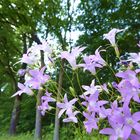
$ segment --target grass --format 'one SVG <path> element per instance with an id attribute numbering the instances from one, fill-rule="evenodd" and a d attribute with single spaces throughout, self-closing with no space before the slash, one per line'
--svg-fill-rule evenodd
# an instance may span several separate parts
<path id="1" fill-rule="evenodd" d="M 0 135 L 0 140 L 34 140 L 33 135 L 31 134 L 22 134 L 15 136 L 9 136 L 5 134 L 4 133 L 1 137 Z M 98 137 L 87 135 L 81 137 L 77 136 L 71 140 L 107 140 L 109 139 L 106 137 Z M 53 139 L 52 135 L 46 135 L 48 136 L 43 136 L 42 140 L 52 140 Z M 61 138 L 60 136 L 60 140 L 68 140 L 69 139 L 70 140 L 72 139 L 66 136 L 62 136 Z"/>
<path id="2" fill-rule="evenodd" d="M 75 127 L 75 125 L 71 124 L 65 124 L 65 126 L 61 127 L 60 132 L 60 140 L 108 140 L 108 137 L 106 136 L 100 135 L 98 131 L 94 130 L 91 134 L 86 134 L 88 133 L 84 130 L 86 129 L 80 129 L 79 127 Z M 15 136 L 10 136 L 6 134 L 8 133 L 2 133 L 2 130 L 0 133 L 0 140 L 34 140 L 34 131 L 25 133 L 21 133 Z M 53 124 L 48 127 L 45 127 L 42 131 L 43 137 L 42 135 L 42 140 L 53 140 L 54 126 Z"/>
<path id="3" fill-rule="evenodd" d="M 23 134 L 15 136 L 11 136 L 4 134 L 1 136 L 0 135 L 0 140 L 33 140 L 33 136 L 30 134 Z"/>

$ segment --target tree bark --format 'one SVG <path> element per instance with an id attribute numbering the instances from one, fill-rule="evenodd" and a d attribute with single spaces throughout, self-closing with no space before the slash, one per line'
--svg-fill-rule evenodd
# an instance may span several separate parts
<path id="1" fill-rule="evenodd" d="M 38 110 L 38 106 L 42 105 L 41 104 L 41 98 L 43 93 L 42 90 L 39 90 L 38 94 L 37 95 L 36 111 L 36 115 L 35 126 L 35 132 L 34 139 L 37 140 L 41 140 L 42 138 L 41 130 L 42 128 L 42 119 L 41 112 L 42 111 Z"/>
<path id="2" fill-rule="evenodd" d="M 62 86 L 64 71 L 64 60 L 61 60 L 60 66 L 61 65 L 59 76 L 58 84 L 58 88 L 57 101 L 61 100 L 60 99 L 60 95 L 62 90 Z M 59 109 L 56 105 L 55 121 L 55 123 L 54 136 L 53 140 L 59 140 L 59 134 L 60 122 L 58 117 Z"/>
<path id="3" fill-rule="evenodd" d="M 21 96 L 17 96 L 16 95 L 14 104 L 13 108 L 11 120 L 10 125 L 9 134 L 11 135 L 15 135 L 16 133 L 16 129 L 19 119 L 20 114 L 20 110 Z"/>
<path id="4" fill-rule="evenodd" d="M 11 135 L 15 135 L 16 133 L 16 128 L 19 121 L 20 112 L 21 112 L 20 106 L 22 98 L 22 96 L 17 95 L 15 98 L 13 109 L 10 123 L 9 134 Z M 24 33 L 23 38 L 23 45 L 24 43 L 23 50 L 23 54 L 27 52 L 26 36 Z M 13 81 L 15 89 L 15 93 L 18 89 L 17 84 L 17 82 L 13 76 Z M 24 83 L 24 76 L 21 76 L 19 81 L 20 83 Z M 28 64 L 23 63 L 21 67 L 22 69 L 26 69 L 27 65 Z"/>
<path id="5" fill-rule="evenodd" d="M 34 140 L 41 140 L 42 138 L 41 130 L 42 128 L 42 119 L 41 112 L 42 111 L 38 110 L 38 106 L 42 105 L 41 104 L 41 98 L 43 94 L 43 90 L 40 89 L 38 92 L 37 96 L 36 109 L 36 114 L 35 127 L 35 131 Z M 44 59 L 44 52 L 43 51 L 39 52 L 41 53 L 41 68 L 45 66 Z M 34 35 L 32 36 L 34 41 L 38 44 L 42 44 L 36 34 L 32 34 Z"/>

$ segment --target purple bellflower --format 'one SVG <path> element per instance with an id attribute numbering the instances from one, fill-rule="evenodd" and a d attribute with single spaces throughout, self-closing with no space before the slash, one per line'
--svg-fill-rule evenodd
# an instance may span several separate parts
<path id="1" fill-rule="evenodd" d="M 129 53 L 130 56 L 128 60 L 134 63 L 137 63 L 139 66 L 140 62 L 140 53 Z"/>
<path id="2" fill-rule="evenodd" d="M 90 113 L 92 114 L 84 112 L 83 113 L 83 114 L 86 119 L 86 121 L 84 121 L 84 125 L 86 129 L 87 132 L 90 133 L 91 133 L 92 129 L 98 129 L 98 128 L 97 124 L 98 120 L 95 116 L 95 113 Z"/>
<path id="3" fill-rule="evenodd" d="M 80 48 L 78 47 L 74 48 L 73 48 L 70 53 L 67 51 L 65 51 L 61 52 L 61 57 L 62 59 L 66 59 L 70 64 L 71 65 L 73 70 L 74 70 L 79 67 L 76 62 L 76 59 L 85 48 L 85 47 Z"/>
<path id="4" fill-rule="evenodd" d="M 140 119 L 140 112 L 137 112 L 132 115 L 131 114 L 128 106 L 126 105 L 124 105 L 123 108 L 122 113 L 114 113 L 113 116 L 108 117 L 109 121 L 110 124 L 112 128 L 106 128 L 100 131 L 100 133 L 105 134 L 111 135 L 110 138 L 111 139 L 112 137 L 112 140 L 117 140 L 117 138 L 124 138 L 122 139 L 127 140 L 131 135 L 132 130 L 134 129 L 136 131 L 140 132 L 140 123 L 138 122 Z M 119 130 L 121 131 L 118 131 Z"/>
<path id="5" fill-rule="evenodd" d="M 140 132 L 140 123 L 138 122 L 140 119 L 140 112 L 137 112 L 132 115 L 131 114 L 129 107 L 126 105 L 124 105 L 123 108 L 123 115 L 119 116 L 117 114 L 116 117 L 118 119 L 114 119 L 117 120 L 117 123 L 123 124 L 123 135 L 125 139 L 128 139 L 130 136 L 133 129 L 136 131 Z"/>
<path id="6" fill-rule="evenodd" d="M 95 85 L 95 79 L 93 79 L 90 85 L 91 86 L 82 85 L 82 88 L 86 90 L 81 97 L 85 98 L 83 97 L 91 94 L 93 94 L 97 91 L 101 92 L 100 91 L 102 90 L 101 86 L 97 85 Z"/>
<path id="7" fill-rule="evenodd" d="M 105 128 L 101 130 L 100 131 L 101 134 L 111 135 L 110 136 L 109 140 L 118 140 L 120 137 L 122 140 L 126 140 L 128 139 L 124 139 L 123 133 L 123 129 L 122 125 L 113 125 L 112 128 Z"/>
<path id="8" fill-rule="evenodd" d="M 88 97 L 86 97 L 86 101 L 82 103 L 82 104 L 86 106 L 88 111 L 90 112 L 94 112 L 99 113 L 101 108 L 101 106 L 102 106 L 108 103 L 108 101 L 103 100 L 99 100 L 98 98 L 99 94 L 97 91 L 96 93 L 91 95 Z"/>
<path id="9" fill-rule="evenodd" d="M 106 109 L 102 106 L 100 111 L 99 114 L 100 117 L 103 118 L 109 117 L 110 121 L 111 119 L 111 117 L 116 114 L 121 114 L 122 112 L 122 107 L 118 107 L 117 101 L 116 100 L 112 103 L 111 104 L 111 108 Z"/>
<path id="10" fill-rule="evenodd" d="M 110 42 L 112 46 L 116 46 L 116 44 L 115 37 L 117 33 L 124 31 L 124 29 L 118 29 L 114 28 L 106 34 L 103 35 L 103 39 L 106 39 L 110 41 L 108 42 Z"/>
<path id="11" fill-rule="evenodd" d="M 47 67 L 43 67 L 40 71 L 39 69 L 34 70 L 30 70 L 29 73 L 31 75 L 31 79 L 25 82 L 28 84 L 34 89 L 40 89 L 41 86 L 47 82 L 50 78 L 50 76 L 45 74 L 44 73 L 44 72 L 46 68 Z"/>
<path id="12" fill-rule="evenodd" d="M 72 122 L 77 123 L 78 121 L 76 117 L 74 116 L 76 115 L 80 112 L 78 111 L 76 111 L 72 112 L 71 108 L 67 113 L 68 117 L 64 119 L 63 118 L 63 122 Z"/>
<path id="13" fill-rule="evenodd" d="M 123 72 L 118 72 L 116 75 L 116 76 L 125 80 L 127 80 L 134 86 L 139 88 L 140 86 L 140 84 L 138 78 L 136 76 L 137 73 L 135 71 L 129 70 L 127 70 Z"/>
<path id="14" fill-rule="evenodd" d="M 133 100 L 139 103 L 140 103 L 139 92 L 140 94 L 140 89 L 134 86 L 130 83 L 131 81 L 126 80 L 122 80 L 117 86 L 117 90 L 121 93 L 122 99 L 122 100 L 125 104 L 129 104 L 130 101 L 133 97 Z"/>
<path id="15" fill-rule="evenodd" d="M 33 91 L 27 86 L 21 83 L 18 83 L 18 88 L 21 90 L 18 91 L 13 95 L 10 97 L 14 97 L 18 95 L 20 96 L 22 93 L 25 93 L 29 95 L 33 95 Z"/>
<path id="16" fill-rule="evenodd" d="M 25 63 L 30 65 L 34 64 L 34 62 L 33 57 L 31 57 L 27 54 L 23 54 L 23 56 L 20 61 L 20 62 Z"/>
<path id="17" fill-rule="evenodd" d="M 119 50 L 116 43 L 115 38 L 116 34 L 120 32 L 124 31 L 124 29 L 118 29 L 114 28 L 110 31 L 109 32 L 109 33 L 103 35 L 104 38 L 102 39 L 106 39 L 109 40 L 109 41 L 114 48 L 115 52 L 117 57 L 119 57 L 120 53 L 119 55 Z"/>
<path id="18" fill-rule="evenodd" d="M 46 110 L 50 110 L 52 108 L 49 106 L 49 102 L 55 102 L 55 99 L 51 97 L 52 93 L 48 93 L 48 91 L 46 91 L 45 96 L 42 96 L 41 99 L 42 104 L 39 106 L 38 107 L 39 110 L 41 110 L 41 113 L 44 117 Z"/>
<path id="19" fill-rule="evenodd" d="M 73 104 L 75 104 L 75 103 L 78 99 L 75 98 L 70 101 L 68 101 L 67 96 L 67 94 L 65 94 L 64 97 L 64 103 L 59 103 L 58 101 L 57 106 L 57 107 L 61 109 L 59 112 L 58 117 L 59 119 L 66 110 L 66 114 L 69 116 L 72 116 L 72 112 L 71 112 L 74 107 Z M 74 116 L 76 115 L 75 113 Z"/>
<path id="20" fill-rule="evenodd" d="M 111 102 L 111 108 L 107 109 L 106 108 L 106 112 L 107 112 L 109 117 L 116 114 L 121 114 L 122 110 L 122 107 L 118 107 L 118 104 L 116 99 L 112 104 Z"/>
<path id="21" fill-rule="evenodd" d="M 84 70 L 88 70 L 89 71 L 93 74 L 96 74 L 96 67 L 99 68 L 101 68 L 106 65 L 106 63 L 103 59 L 100 54 L 100 51 L 104 51 L 105 50 L 100 50 L 99 52 L 99 48 L 95 51 L 95 55 L 91 55 L 87 56 L 84 57 L 84 62 L 86 63 L 82 64 L 80 64 L 78 65 L 84 68 Z"/>

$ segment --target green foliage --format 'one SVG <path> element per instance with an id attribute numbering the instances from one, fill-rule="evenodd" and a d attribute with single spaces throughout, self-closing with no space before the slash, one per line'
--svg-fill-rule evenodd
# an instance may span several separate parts
<path id="1" fill-rule="evenodd" d="M 5 132 L 8 132 L 14 99 L 9 98 L 15 91 L 14 85 L 19 79 L 15 72 L 22 66 L 19 64 L 14 65 L 22 55 L 23 47 L 26 44 L 28 48 L 33 43 L 32 34 L 37 32 L 42 34 L 45 39 L 51 34 L 57 39 L 60 45 L 59 50 L 66 49 L 66 47 L 69 43 L 66 38 L 66 33 L 72 30 L 73 23 L 75 23 L 74 28 L 75 30 L 76 26 L 78 30 L 83 31 L 83 35 L 80 36 L 77 42 L 77 45 L 87 46 L 86 53 L 89 54 L 93 54 L 95 49 L 101 46 L 106 49 L 109 42 L 106 40 L 102 40 L 103 34 L 108 32 L 111 28 L 118 28 L 122 29 L 128 27 L 124 34 L 117 36 L 118 44 L 122 54 L 128 51 L 138 51 L 136 45 L 140 37 L 140 23 L 139 19 L 140 15 L 140 2 L 137 0 L 95 0 L 97 1 L 89 0 L 81 0 L 76 11 L 71 11 L 70 8 L 73 4 L 68 1 L 58 0 L 43 0 L 45 1 L 37 0 L 0 0 L 0 76 L 1 74 L 0 81 L 0 135 Z M 33 139 L 33 134 L 35 118 L 35 105 L 36 99 L 25 96 L 23 96 L 21 107 L 21 114 L 17 133 L 26 133 L 12 138 L 4 134 L 0 139 L 1 140 L 14 140 Z M 77 73 L 81 83 L 78 83 L 76 73 L 72 73 L 66 62 L 65 67 L 62 96 L 66 91 L 70 91 L 69 98 L 73 97 L 75 93 L 78 95 L 82 94 L 81 90 L 79 86 L 83 84 L 88 86 L 94 77 L 93 75 L 86 76 L 80 69 Z M 62 125 L 61 132 L 60 130 L 62 140 L 72 139 L 77 140 L 89 140 L 93 138 L 102 140 L 103 139 L 101 135 L 94 137 L 94 134 L 88 135 L 84 130 L 76 129 L 74 125 Z M 54 126 L 50 124 L 54 123 L 55 111 L 54 109 L 43 118 L 43 139 L 52 140 Z M 102 72 L 98 71 L 98 76 L 102 78 L 99 82 L 103 83 L 107 81 L 113 81 L 114 78 L 110 69 L 105 68 Z M 113 49 L 109 48 L 108 50 L 109 54 L 102 53 L 102 55 L 107 62 L 115 64 L 116 62 Z M 60 63 L 56 63 L 57 70 L 53 80 L 58 81 L 58 74 L 60 69 Z M 23 41 L 24 34 L 26 37 L 26 41 Z M 57 92 L 56 88 L 54 92 Z"/>
<path id="2" fill-rule="evenodd" d="M 5 134 L 4 133 L 1 137 L 0 135 L 0 140 L 27 140 L 25 139 L 29 140 L 33 140 L 33 136 L 30 134 L 22 134 L 15 136 L 9 136 Z"/>
<path id="3" fill-rule="evenodd" d="M 104 136 L 98 134 L 96 131 L 91 134 L 90 135 L 86 133 L 84 129 L 82 130 L 78 129 L 74 126 L 71 124 L 67 124 L 61 128 L 60 131 L 60 140 L 67 140 L 69 137 L 69 139 L 78 140 L 93 140 L 91 139 L 100 140 L 108 140 L 108 138 Z M 28 133 L 23 133 L 19 135 L 15 136 L 12 137 L 7 135 L 8 134 L 3 134 L 0 136 L 0 140 L 23 140 L 28 139 L 26 140 L 31 140 L 35 139 L 33 137 L 33 133 L 32 133 L 26 132 Z M 53 133 L 54 125 L 51 125 L 43 129 L 43 135 L 42 140 L 52 140 L 53 138 Z"/>

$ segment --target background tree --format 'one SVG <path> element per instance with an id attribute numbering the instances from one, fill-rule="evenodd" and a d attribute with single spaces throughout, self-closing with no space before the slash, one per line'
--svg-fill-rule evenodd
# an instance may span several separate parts
<path id="1" fill-rule="evenodd" d="M 15 118 L 19 118 L 18 115 L 20 111 L 21 115 L 19 120 L 15 121 L 14 126 L 17 127 L 17 131 L 18 133 L 30 131 L 31 133 L 34 129 L 35 115 L 35 99 L 23 95 L 22 97 L 23 103 L 18 96 L 15 100 L 16 105 L 13 105 L 14 99 L 9 98 L 17 89 L 17 82 L 21 78 L 16 74 L 18 69 L 22 67 L 21 64 L 15 64 L 23 54 L 23 49 L 26 43 L 27 48 L 31 46 L 34 40 L 33 40 L 32 36 L 34 33 L 44 38 L 44 39 L 48 39 L 50 36 L 57 40 L 58 50 L 65 50 L 71 48 L 71 40 L 67 37 L 73 29 L 81 31 L 82 34 L 79 38 L 76 45 L 87 46 L 85 53 L 89 54 L 93 54 L 95 49 L 101 46 L 109 51 L 109 52 L 106 56 L 103 52 L 103 56 L 109 63 L 113 61 L 115 67 L 116 59 L 114 59 L 114 50 L 108 47 L 109 42 L 107 40 L 103 40 L 103 34 L 108 32 L 112 28 L 126 29 L 122 36 L 121 34 L 117 36 L 120 48 L 120 52 L 122 55 L 126 52 L 138 51 L 138 47 L 136 45 L 140 39 L 140 11 L 140 2 L 137 0 L 95 0 L 97 1 L 89 0 L 81 0 L 78 5 L 78 8 L 76 8 L 76 1 L 72 0 L 71 1 L 67 0 L 47 0 L 41 1 L 35 0 L 31 1 L 27 0 L 1 0 L 0 3 L 0 76 L 1 74 L 0 81 L 0 121 L 1 123 L 0 132 L 4 132 L 8 130 L 12 110 L 15 110 L 15 106 L 17 111 Z M 58 59 L 57 64 L 57 68 L 56 75 L 53 79 L 58 82 L 59 87 L 58 94 L 58 101 L 60 92 L 65 93 L 61 88 L 68 89 L 69 84 L 66 74 L 73 76 L 70 70 L 67 66 L 68 62 L 61 62 Z M 47 113 L 47 115 L 42 118 L 43 131 L 48 130 L 50 125 L 54 123 L 55 113 L 53 109 L 51 112 L 52 114 Z M 92 77 L 87 77 L 87 75 L 83 75 L 83 71 L 78 71 L 81 84 L 87 84 L 91 82 Z M 59 128 L 58 111 L 57 109 L 55 122 L 54 140 L 59 139 Z M 105 68 L 103 73 L 97 73 L 102 76 L 102 81 L 105 82 L 114 78 L 110 76 L 110 70 Z M 75 79 L 73 78 L 74 83 L 76 92 L 80 94 L 79 86 Z M 15 134 L 16 129 L 11 126 L 10 134 Z M 18 109 L 20 104 L 21 110 Z M 51 132 L 54 127 L 52 125 Z M 30 111 L 32 108 L 32 114 Z M 26 120 L 29 120 L 29 124 Z M 71 132 L 67 132 L 68 135 Z M 63 124 L 64 126 L 68 124 Z M 44 126 L 47 125 L 47 128 Z M 60 130 L 60 134 L 62 133 Z"/>

